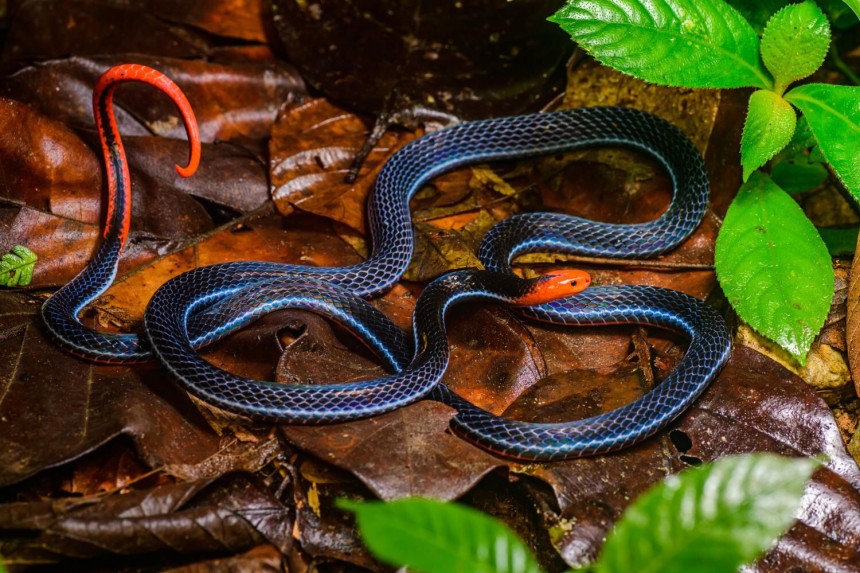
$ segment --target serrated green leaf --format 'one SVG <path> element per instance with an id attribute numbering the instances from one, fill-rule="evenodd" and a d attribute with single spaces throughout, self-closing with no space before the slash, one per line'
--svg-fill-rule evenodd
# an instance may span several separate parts
<path id="1" fill-rule="evenodd" d="M 0 259 L 0 286 L 7 287 L 26 286 L 31 282 L 37 257 L 32 251 L 21 245 L 17 245 L 12 248 L 10 253 L 4 254 Z"/>
<path id="2" fill-rule="evenodd" d="M 640 573 L 703 573 L 734 572 L 743 564 L 751 561 L 771 546 L 793 521 L 801 500 L 806 482 L 820 462 L 808 459 L 788 459 L 768 453 L 723 458 L 711 464 L 671 476 L 639 498 L 624 513 L 606 540 L 597 569 L 601 573 L 635 572 Z"/>
<path id="3" fill-rule="evenodd" d="M 830 256 L 817 231 L 796 202 L 762 172 L 755 172 L 741 188 L 728 210 L 715 245 L 715 263 L 718 279 L 728 299 L 741 318 L 756 330 L 779 344 L 803 364 L 810 346 L 824 323 L 833 294 L 834 278 Z"/>
<path id="4" fill-rule="evenodd" d="M 741 160 L 743 168 L 743 180 L 746 181 L 751 173 L 763 165 L 780 151 L 791 141 L 796 125 L 796 114 L 792 106 L 779 95 L 769 90 L 757 90 L 750 97 L 748 112 L 744 127 L 741 144 Z"/>
<path id="5" fill-rule="evenodd" d="M 818 145 L 805 117 L 800 116 L 797 121 L 796 128 L 791 140 L 784 150 L 782 155 L 790 155 L 792 156 L 805 151 Z"/>
<path id="6" fill-rule="evenodd" d="M 776 81 L 776 91 L 781 93 L 789 84 L 812 74 L 822 65 L 830 44 L 830 28 L 827 18 L 819 7 L 812 0 L 807 0 L 800 4 L 789 5 L 776 13 L 769 21 L 762 35 L 761 44 L 762 59 Z"/>
<path id="7" fill-rule="evenodd" d="M 821 152 L 836 174 L 851 194 L 860 202 L 860 87 L 853 87 L 824 84 L 807 84 L 793 89 L 785 96 L 788 101 L 800 109 L 804 115 L 817 141 Z"/>
<path id="8" fill-rule="evenodd" d="M 359 503 L 340 499 L 337 505 L 355 513 L 360 533 L 366 545 L 376 557 L 385 562 L 398 567 L 406 566 L 419 573 L 541 573 L 534 557 L 522 541 L 501 523 L 487 515 L 462 505 L 418 498 L 412 498 L 386 503 L 377 502 Z"/>
<path id="9" fill-rule="evenodd" d="M 759 39 L 752 27 L 737 11 L 721 0 L 570 0 L 550 20 L 559 24 L 586 51 L 602 63 L 646 81 L 666 85 L 696 88 L 771 87 L 772 81 L 761 65 L 759 57 Z"/>

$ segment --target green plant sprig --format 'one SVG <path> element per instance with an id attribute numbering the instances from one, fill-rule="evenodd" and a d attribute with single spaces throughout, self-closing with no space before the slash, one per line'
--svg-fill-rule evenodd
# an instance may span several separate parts
<path id="1" fill-rule="evenodd" d="M 583 49 L 604 64 L 651 83 L 694 88 L 753 88 L 739 151 L 745 185 L 728 212 L 716 246 L 715 263 L 720 282 L 741 318 L 787 350 L 801 363 L 824 322 L 833 294 L 832 267 L 822 238 L 798 210 L 779 211 L 786 204 L 780 182 L 795 186 L 792 192 L 802 192 L 795 176 L 802 174 L 806 185 L 819 186 L 828 173 L 810 157 L 808 149 L 814 147 L 855 200 L 860 201 L 860 87 L 811 83 L 793 86 L 819 69 L 831 48 L 831 25 L 822 7 L 829 12 L 839 27 L 856 24 L 853 14 L 860 15 L 860 0 L 819 0 L 820 6 L 811 0 L 791 4 L 784 0 L 571 0 L 550 19 L 560 25 Z M 766 229 L 767 240 L 747 240 L 745 251 L 734 244 L 756 229 Z M 769 163 L 775 167 L 772 179 L 753 175 Z M 807 248 L 797 250 L 793 234 L 803 235 Z M 795 275 L 810 286 L 785 281 Z M 789 162 L 778 170 L 775 156 Z M 755 195 L 757 208 L 750 208 L 749 194 Z M 784 151 L 792 145 L 797 149 L 789 155 Z M 745 202 L 746 208 L 736 208 L 737 202 Z"/>
<path id="2" fill-rule="evenodd" d="M 12 248 L 10 253 L 4 254 L 0 259 L 0 287 L 7 287 L 26 286 L 31 282 L 37 257 L 30 249 L 21 245 L 17 245 Z"/>

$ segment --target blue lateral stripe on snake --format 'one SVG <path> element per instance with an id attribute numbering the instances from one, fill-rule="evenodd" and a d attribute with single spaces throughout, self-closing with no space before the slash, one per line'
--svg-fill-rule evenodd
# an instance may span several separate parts
<path id="1" fill-rule="evenodd" d="M 229 263 L 196 269 L 168 282 L 155 294 L 147 310 L 144 324 L 159 357 L 190 393 L 231 411 L 301 424 L 340 421 L 386 412 L 432 393 L 464 409 L 453 426 L 476 442 L 497 452 L 532 459 L 548 459 L 606 451 L 638 441 L 664 426 L 698 396 L 725 361 L 730 343 L 723 319 L 694 299 L 651 287 L 618 287 L 621 293 L 635 292 L 636 301 L 614 298 L 605 288 L 578 295 L 599 309 L 580 307 L 573 298 L 531 308 L 532 314 L 544 320 L 577 323 L 632 321 L 680 328 L 691 335 L 690 361 L 654 391 L 627 407 L 592 419 L 567 424 L 569 435 L 596 432 L 603 438 L 566 446 L 557 442 L 569 439 L 549 425 L 516 423 L 483 413 L 436 387 L 448 361 L 443 315 L 454 303 L 474 299 L 506 302 L 529 286 L 508 272 L 511 259 L 518 254 L 536 250 L 631 258 L 654 255 L 672 249 L 699 224 L 708 203 L 708 182 L 701 156 L 676 127 L 647 113 L 621 108 L 589 108 L 467 123 L 433 133 L 411 143 L 391 157 L 380 174 L 367 208 L 374 249 L 368 260 L 350 267 L 320 268 L 268 263 Z M 403 371 L 374 381 L 317 386 L 289 385 L 244 379 L 211 367 L 194 352 L 194 345 L 219 338 L 263 312 L 246 306 L 260 304 L 267 310 L 296 304 L 324 314 L 352 305 L 343 299 L 383 293 L 401 277 L 411 257 L 414 239 L 408 208 L 409 199 L 427 180 L 452 168 L 477 162 L 531 157 L 599 145 L 620 145 L 640 149 L 661 161 L 677 190 L 668 211 L 656 221 L 635 225 L 612 225 L 558 215 L 521 215 L 499 225 L 489 233 L 479 252 L 487 268 L 500 272 L 461 271 L 438 279 L 426 288 L 416 308 L 414 325 L 417 354 Z M 147 351 L 132 335 L 97 336 L 84 347 L 74 340 L 78 352 L 106 360 L 145 356 Z M 378 340 L 372 348 L 389 348 L 380 319 L 350 306 L 351 328 Z M 684 327 L 692 315 L 703 317 L 691 332 Z M 627 414 L 637 408 L 651 418 L 634 420 Z M 360 326 L 366 316 L 373 327 Z M 513 442 L 524 439 L 522 450 Z"/>

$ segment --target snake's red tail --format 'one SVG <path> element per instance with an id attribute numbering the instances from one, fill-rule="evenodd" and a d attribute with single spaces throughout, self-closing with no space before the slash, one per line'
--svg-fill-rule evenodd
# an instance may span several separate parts
<path id="1" fill-rule="evenodd" d="M 201 154 L 201 145 L 198 125 L 188 100 L 176 84 L 169 78 L 160 72 L 146 66 L 134 64 L 122 64 L 114 67 L 105 72 L 99 79 L 93 93 L 93 103 L 97 129 L 100 137 L 107 172 L 108 194 L 107 222 L 104 233 L 105 238 L 116 232 L 123 244 L 128 236 L 131 208 L 130 181 L 128 166 L 113 110 L 113 93 L 120 84 L 128 82 L 141 82 L 154 86 L 170 97 L 177 107 L 183 119 L 190 147 L 189 161 L 186 166 L 176 165 L 177 172 L 184 177 L 189 177 L 195 173 L 199 165 Z"/>

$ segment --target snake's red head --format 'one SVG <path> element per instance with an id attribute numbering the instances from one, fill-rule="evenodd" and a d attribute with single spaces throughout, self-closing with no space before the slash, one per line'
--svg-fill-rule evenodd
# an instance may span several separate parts
<path id="1" fill-rule="evenodd" d="M 585 271 L 576 269 L 555 271 L 535 279 L 535 284 L 526 294 L 517 300 L 517 305 L 528 306 L 541 304 L 576 294 L 586 289 L 591 284 L 591 276 Z"/>

